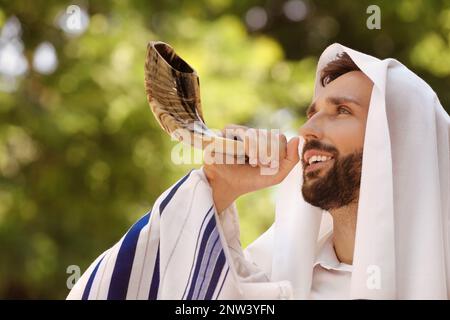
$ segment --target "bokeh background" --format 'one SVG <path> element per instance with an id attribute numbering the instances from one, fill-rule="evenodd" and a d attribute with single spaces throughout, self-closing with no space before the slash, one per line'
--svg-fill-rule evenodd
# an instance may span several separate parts
<path id="1" fill-rule="evenodd" d="M 48 1 L 0 1 L 0 298 L 63 299 L 67 294 L 67 266 L 77 265 L 84 271 L 91 261 L 120 238 L 134 221 L 149 210 L 157 196 L 195 165 L 176 165 L 170 160 L 171 149 L 175 144 L 159 127 L 149 109 L 143 87 L 143 68 L 147 42 L 156 39 L 170 43 L 199 73 L 205 120 L 211 128 L 220 128 L 229 123 L 265 128 L 279 128 L 292 136 L 304 121 L 304 112 L 312 97 L 315 66 L 319 55 L 330 43 L 337 42 L 381 58 L 393 57 L 401 61 L 426 80 L 436 91 L 445 107 L 450 107 L 450 1 L 400 0 L 396 1 L 226 0 Z M 244 247 L 270 226 L 274 215 L 273 188 L 245 196 L 238 200 L 241 222 L 242 242 Z M 381 10 L 381 29 L 369 30 L 366 26 L 367 6 L 377 4 Z M 81 9 L 79 30 L 68 29 L 68 5 L 78 5 Z"/>

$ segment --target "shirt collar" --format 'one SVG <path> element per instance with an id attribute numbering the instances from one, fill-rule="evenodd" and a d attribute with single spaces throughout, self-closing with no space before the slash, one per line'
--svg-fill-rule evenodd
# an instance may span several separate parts
<path id="1" fill-rule="evenodd" d="M 332 233 L 330 233 L 322 244 L 319 248 L 314 265 L 314 267 L 318 265 L 328 270 L 332 270 L 348 272 L 352 272 L 353 266 L 339 261 L 337 257 L 334 249 Z"/>

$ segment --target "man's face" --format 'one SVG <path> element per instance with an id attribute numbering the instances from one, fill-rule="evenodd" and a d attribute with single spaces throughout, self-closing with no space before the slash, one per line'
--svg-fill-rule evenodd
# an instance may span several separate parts
<path id="1" fill-rule="evenodd" d="M 314 102 L 307 111 L 308 121 L 300 128 L 300 133 L 305 140 L 302 156 L 303 174 L 304 182 L 302 188 L 303 198 L 308 202 L 325 210 L 332 210 L 349 204 L 358 198 L 361 173 L 362 158 L 365 130 L 373 83 L 365 74 L 359 71 L 352 71 L 341 76 L 328 84 L 324 88 L 320 88 Z"/>

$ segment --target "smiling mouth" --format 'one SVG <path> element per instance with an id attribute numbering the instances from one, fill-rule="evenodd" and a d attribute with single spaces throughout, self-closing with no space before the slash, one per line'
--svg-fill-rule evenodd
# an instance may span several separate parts
<path id="1" fill-rule="evenodd" d="M 319 170 L 324 169 L 331 166 L 334 161 L 334 157 L 327 157 L 321 156 L 323 157 L 318 156 L 318 157 L 313 156 L 311 160 L 310 158 L 308 162 L 307 162 L 304 170 L 305 174 L 315 171 Z"/>

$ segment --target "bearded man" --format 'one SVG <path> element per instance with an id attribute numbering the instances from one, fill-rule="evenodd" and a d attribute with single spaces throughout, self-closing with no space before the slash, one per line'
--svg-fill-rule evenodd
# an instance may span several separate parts
<path id="1" fill-rule="evenodd" d="M 96 259 L 70 292 L 68 299 L 448 299 L 450 295 L 450 152 L 450 119 L 432 89 L 421 79 L 396 60 L 380 60 L 335 43 L 325 50 L 318 63 L 314 98 L 307 112 L 307 121 L 299 130 L 299 135 L 286 143 L 283 134 L 277 138 L 285 147 L 280 158 L 272 161 L 269 166 L 277 172 L 271 175 L 262 175 L 260 169 L 268 164 L 257 156 L 268 140 L 260 135 L 245 135 L 250 129 L 232 126 L 243 141 L 250 140 L 246 152 L 249 161 L 245 164 L 205 164 L 201 169 L 191 171 L 157 199 L 152 210 L 138 221 L 119 242 Z M 244 251 L 239 241 L 240 231 L 235 201 L 239 196 L 280 183 L 276 203 L 276 217 L 272 226 Z"/>

